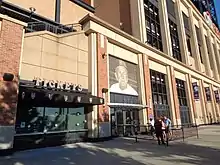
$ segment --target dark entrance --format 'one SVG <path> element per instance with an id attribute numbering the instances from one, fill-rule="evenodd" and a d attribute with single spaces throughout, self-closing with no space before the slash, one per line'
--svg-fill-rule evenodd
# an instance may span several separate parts
<path id="1" fill-rule="evenodd" d="M 111 108 L 111 135 L 114 136 L 134 136 L 136 131 L 139 132 L 140 130 L 140 125 L 139 110 L 141 109 L 134 107 L 119 107 L 115 108 Z"/>

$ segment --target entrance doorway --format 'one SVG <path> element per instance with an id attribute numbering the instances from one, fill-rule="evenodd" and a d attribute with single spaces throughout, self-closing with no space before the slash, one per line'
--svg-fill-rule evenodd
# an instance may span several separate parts
<path id="1" fill-rule="evenodd" d="M 111 132 L 112 136 L 131 136 L 135 134 L 135 129 L 138 129 L 137 132 L 139 129 L 139 111 L 138 109 L 130 108 L 132 109 L 125 108 L 127 109 L 117 108 L 112 108 L 111 112 Z"/>

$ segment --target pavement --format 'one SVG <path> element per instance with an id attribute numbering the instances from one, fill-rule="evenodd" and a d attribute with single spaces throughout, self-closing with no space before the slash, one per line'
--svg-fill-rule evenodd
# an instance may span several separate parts
<path id="1" fill-rule="evenodd" d="M 140 140 L 136 144 L 134 139 L 124 138 L 119 138 L 112 140 L 103 142 L 95 143 L 80 143 L 55 147 L 45 148 L 41 149 L 27 150 L 28 151 L 17 152 L 11 156 L 0 157 L 0 165 L 87 165 L 129 165 L 127 164 L 136 165 L 209 165 L 214 165 L 219 164 L 220 158 L 220 125 L 214 125 L 210 126 L 204 126 L 199 129 L 199 140 L 195 137 L 190 138 L 185 140 L 185 142 L 179 141 L 170 142 L 170 146 L 167 147 L 162 145 L 161 146 L 157 145 L 155 141 L 149 140 Z"/>

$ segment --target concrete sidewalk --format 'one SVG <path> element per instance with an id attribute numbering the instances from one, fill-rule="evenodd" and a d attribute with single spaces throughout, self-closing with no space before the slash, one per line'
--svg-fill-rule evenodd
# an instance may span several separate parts
<path id="1" fill-rule="evenodd" d="M 30 150 L 31 151 L 16 152 L 13 156 L 0 158 L 0 165 L 87 165 L 85 164 L 94 165 L 121 165 L 125 164 L 138 165 L 208 165 L 215 165 L 219 163 L 215 163 L 220 160 L 220 126 L 209 126 L 205 127 L 199 130 L 200 137 L 199 139 L 193 138 L 188 139 L 184 142 L 172 142 L 169 147 L 159 146 L 154 141 L 140 140 L 136 144 L 133 139 L 120 138 L 113 140 L 104 142 L 96 143 L 81 143 L 49 148 Z"/>

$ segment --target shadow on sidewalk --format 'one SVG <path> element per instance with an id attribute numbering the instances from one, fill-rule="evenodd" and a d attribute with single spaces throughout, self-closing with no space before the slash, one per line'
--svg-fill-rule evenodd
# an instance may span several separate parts
<path id="1" fill-rule="evenodd" d="M 168 164 L 166 165 L 175 164 L 179 164 L 202 165 L 216 165 L 216 161 L 219 160 L 220 150 L 209 147 L 206 147 L 193 144 L 189 144 L 181 142 L 173 142 L 170 146 L 166 147 L 162 145 L 161 146 L 157 145 L 155 141 L 140 140 L 136 144 L 134 139 L 119 138 L 109 141 L 102 142 L 96 143 L 81 143 L 49 148 L 31 150 L 27 151 L 19 152 L 14 155 L 10 157 L 4 157 L 0 158 L 0 165 L 87 165 L 85 164 L 94 165 L 147 165 Z"/>
<path id="2" fill-rule="evenodd" d="M 116 142 L 114 143 L 97 143 L 96 145 L 100 148 L 120 149 L 129 152 L 132 156 L 132 152 L 139 152 L 147 159 L 159 159 L 169 164 L 169 162 L 177 164 L 178 163 L 183 163 L 197 165 L 216 165 L 216 161 L 220 159 L 220 150 L 206 146 L 201 146 L 192 144 L 188 144 L 183 142 L 171 142 L 171 145 L 167 147 L 167 146 L 162 145 L 158 146 L 156 141 L 139 140 L 136 144 L 134 139 L 122 139 L 120 140 L 116 140 Z"/>
<path id="3" fill-rule="evenodd" d="M 134 159 L 127 157 L 122 157 L 116 153 L 112 151 L 107 150 L 94 146 L 94 143 L 91 144 L 87 143 L 81 143 L 77 144 L 72 144 L 63 146 L 55 147 L 51 147 L 39 149 L 30 150 L 26 151 L 18 152 L 11 156 L 4 157 L 0 157 L 0 165 L 87 165 L 85 164 L 94 165 L 131 165 L 129 164 L 136 165 L 144 165 L 144 164 L 134 160 Z"/>

